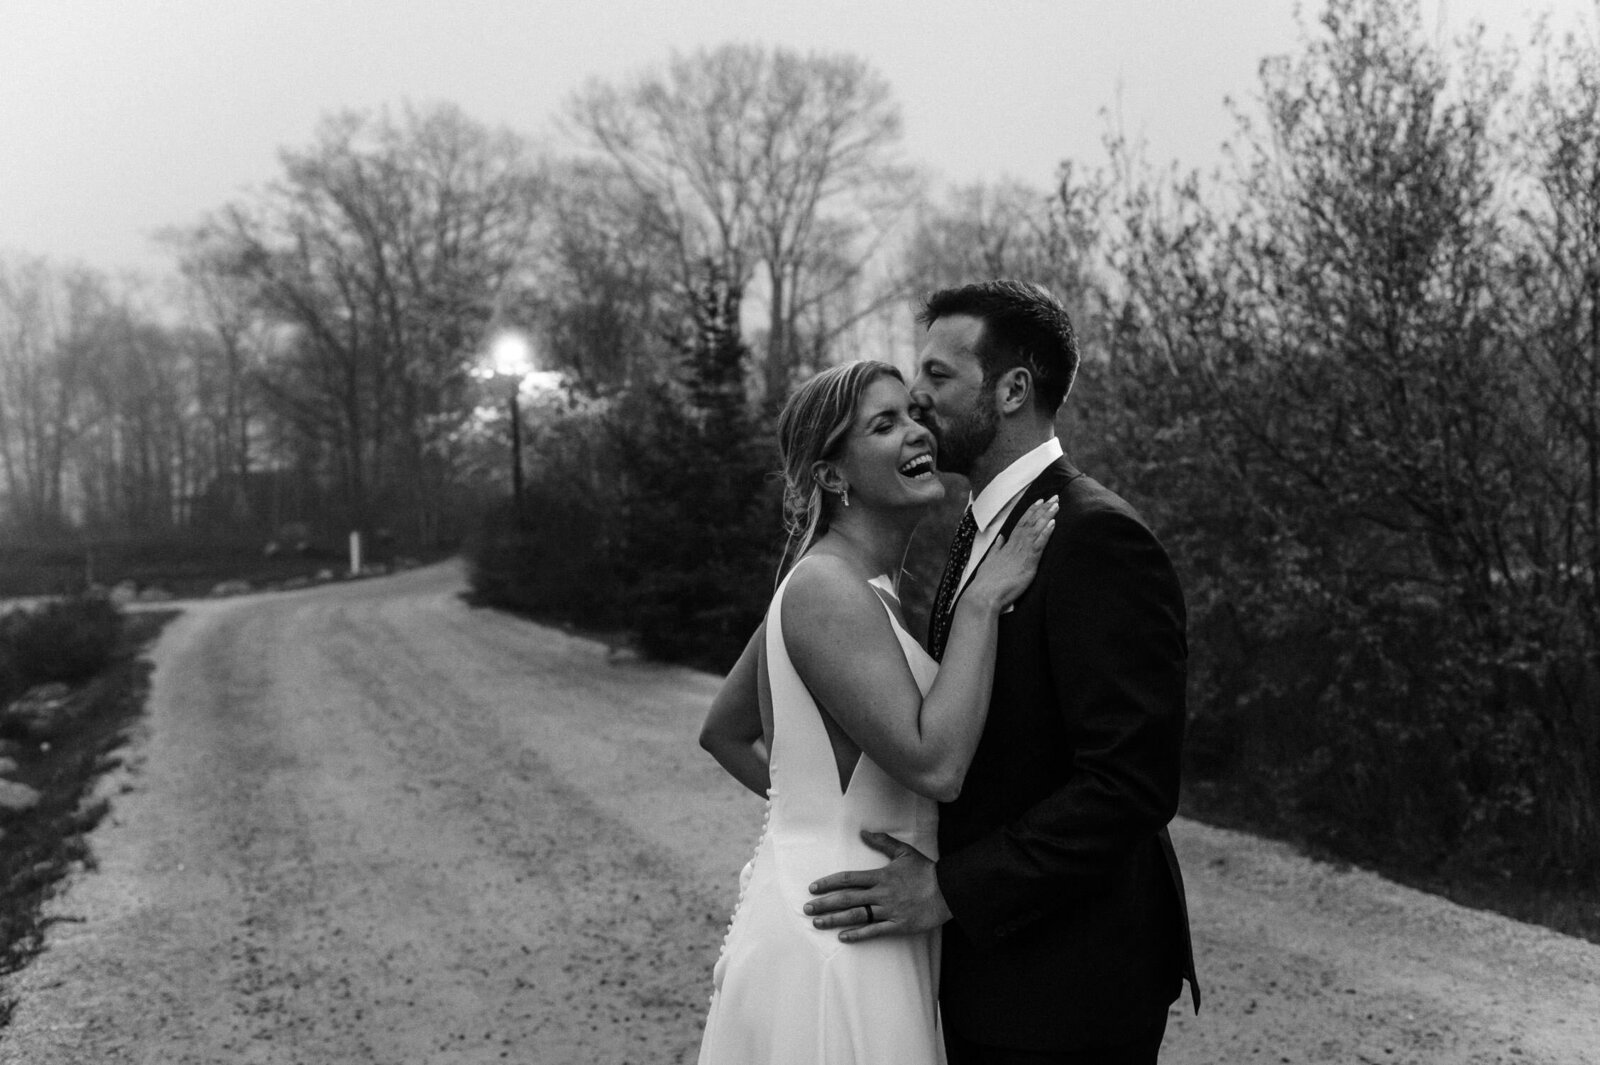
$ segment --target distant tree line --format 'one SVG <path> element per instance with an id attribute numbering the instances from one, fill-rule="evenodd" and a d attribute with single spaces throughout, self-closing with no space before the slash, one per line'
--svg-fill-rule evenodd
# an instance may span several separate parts
<path id="1" fill-rule="evenodd" d="M 1414 1 L 1329 0 L 1295 54 L 1263 63 L 1258 106 L 1241 110 L 1227 169 L 1209 176 L 1152 168 L 1137 145 L 1112 134 L 1104 170 L 1063 166 L 1053 190 L 990 182 L 930 195 L 899 155 L 899 113 L 884 83 L 860 60 L 731 46 L 681 57 L 624 83 L 590 83 L 568 101 L 569 154 L 540 153 L 449 108 L 329 119 L 312 148 L 286 153 L 279 181 L 171 237 L 183 263 L 188 313 L 174 326 L 95 274 L 17 262 L 0 274 L 0 485 L 9 529 L 54 529 L 89 520 L 175 527 L 304 521 L 337 528 L 385 528 L 410 541 L 467 539 L 479 599 L 634 640 L 648 653 L 720 668 L 731 661 L 766 607 L 781 544 L 771 417 L 792 383 L 828 363 L 865 355 L 907 358 L 912 298 L 944 284 L 1000 275 L 1040 280 L 1068 301 L 1086 345 L 1085 368 L 1059 428 L 1078 463 L 1138 503 L 1162 534 L 1182 571 L 1191 606 L 1190 805 L 1438 879 L 1489 874 L 1542 884 L 1593 885 L 1600 859 L 1600 47 L 1538 33 L 1524 54 L 1429 40 Z M 506 413 L 473 373 L 496 328 L 523 327 L 563 387 L 524 392 L 527 488 L 520 512 L 505 499 Z M 952 481 L 947 507 L 925 524 L 908 560 L 907 601 L 923 612 L 965 487 Z"/>
<path id="2" fill-rule="evenodd" d="M 16 537 L 49 537 L 71 530 L 150 535 L 239 531 L 271 539 L 281 528 L 386 531 L 422 545 L 464 533 L 454 521 L 469 486 L 476 383 L 470 375 L 488 326 L 522 264 L 543 180 L 519 139 L 482 128 L 450 106 L 402 117 L 343 115 L 328 119 L 311 149 L 283 152 L 283 176 L 262 191 L 167 237 L 181 267 L 181 282 L 165 293 L 119 285 L 96 272 L 32 261 L 4 265 L 0 285 L 0 519 Z"/>
<path id="3" fill-rule="evenodd" d="M 595 82 L 574 93 L 567 107 L 568 151 L 534 150 L 522 136 L 482 126 L 451 105 L 329 116 L 309 147 L 283 151 L 277 180 L 165 235 L 182 271 L 176 293 L 129 286 L 92 270 L 15 257 L 0 263 L 0 524 L 17 536 L 50 537 L 67 530 L 271 532 L 282 526 L 377 530 L 416 545 L 460 541 L 499 472 L 500 413 L 476 373 L 497 329 L 531 332 L 542 363 L 587 397 L 608 399 L 653 386 L 675 361 L 683 332 L 703 316 L 698 294 L 715 284 L 760 316 L 747 373 L 753 401 L 784 392 L 792 378 L 860 346 L 853 335 L 906 291 L 885 247 L 921 189 L 914 170 L 898 160 L 900 116 L 886 83 L 858 58 L 730 46 L 682 56 L 621 86 Z"/>

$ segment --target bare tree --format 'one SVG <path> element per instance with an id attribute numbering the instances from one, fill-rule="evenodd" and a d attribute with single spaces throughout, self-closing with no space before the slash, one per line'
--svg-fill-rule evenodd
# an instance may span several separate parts
<path id="1" fill-rule="evenodd" d="M 0 322 L 4 323 L 0 348 L 0 466 L 4 471 L 9 522 L 23 530 L 50 531 L 74 527 L 127 532 L 171 529 L 189 522 L 194 501 L 214 478 L 209 430 L 195 386 L 197 365 L 190 330 L 164 322 L 137 284 L 117 284 L 87 268 L 57 269 L 40 259 L 0 272 Z"/>
<path id="2" fill-rule="evenodd" d="M 598 393 L 629 387 L 670 359 L 668 338 L 678 317 L 674 314 L 675 253 L 624 176 L 608 161 L 563 161 L 553 169 L 548 207 L 543 215 L 535 250 L 535 278 L 527 293 L 530 308 L 525 316 L 539 325 L 541 354 L 552 369 L 560 369 L 582 388 Z"/>
<path id="3" fill-rule="evenodd" d="M 1531 570 L 1543 594 L 1581 604 L 1580 613 L 1600 647 L 1600 140 L 1600 50 L 1593 41 L 1569 35 L 1557 48 L 1540 36 L 1545 63 L 1523 104 L 1515 140 L 1519 197 L 1508 301 L 1525 341 L 1514 352 L 1524 370 L 1524 396 L 1540 430 L 1529 455 L 1536 460 L 1526 472 L 1541 481 L 1541 495 L 1550 501 L 1529 545 Z"/>
<path id="4" fill-rule="evenodd" d="M 90 528 L 149 531 L 169 529 L 187 520 L 189 503 L 200 479 L 196 445 L 201 428 L 195 423 L 190 367 L 178 335 L 139 311 L 128 294 L 108 298 L 95 315 L 79 320 L 73 339 L 78 349 L 67 356 L 85 366 L 79 404 L 81 421 L 73 457 L 81 496 L 82 520 Z"/>
<path id="5" fill-rule="evenodd" d="M 254 436 L 259 430 L 260 396 L 256 384 L 268 346 L 271 329 L 255 308 L 250 286 L 225 262 L 206 256 L 207 249 L 178 231 L 168 238 L 178 256 L 182 280 L 181 295 L 189 323 L 182 340 L 191 365 L 197 417 L 205 424 L 214 481 L 207 487 L 208 506 L 200 519 L 224 525 L 244 524 L 251 519 L 250 488 Z"/>
<path id="6" fill-rule="evenodd" d="M 39 258 L 15 264 L 0 263 L 0 454 L 12 522 L 25 529 L 48 530 L 68 524 L 64 490 L 72 449 L 81 430 L 80 390 L 87 370 L 85 359 L 88 351 L 80 336 L 104 299 L 103 284 L 97 276 L 81 270 L 62 275 Z"/>
<path id="7" fill-rule="evenodd" d="M 1055 187 L 1047 192 L 1012 179 L 991 184 L 981 182 L 950 189 L 942 202 L 921 208 L 907 248 L 908 287 L 922 294 L 941 287 L 997 277 L 1023 278 L 1045 285 L 1066 302 L 1082 333 L 1095 303 L 1089 298 L 1098 286 L 1099 215 L 1106 195 L 1103 181 L 1081 179 L 1072 163 L 1062 163 Z"/>
<path id="8" fill-rule="evenodd" d="M 700 283 L 699 264 L 710 260 L 720 275 L 745 290 L 759 276 L 768 302 L 764 376 L 768 393 L 781 392 L 793 370 L 816 357 L 839 331 L 882 304 L 891 292 L 864 293 L 870 262 L 918 191 L 914 173 L 896 161 L 901 121 L 887 84 L 858 57 L 799 55 L 788 50 L 731 45 L 673 57 L 664 70 L 651 71 L 620 87 L 595 81 L 571 100 L 568 119 L 589 146 L 613 160 L 675 253 L 680 289 L 687 294 Z M 801 333 L 810 328 L 810 353 L 802 350 Z"/>
<path id="9" fill-rule="evenodd" d="M 284 176 L 257 198 L 225 207 L 193 233 L 196 259 L 248 288 L 254 307 L 278 326 L 278 351 L 266 366 L 260 382 L 272 406 L 305 440 L 304 452 L 325 456 L 351 522 L 365 526 L 405 517 L 410 535 L 427 542 L 436 538 L 449 506 L 460 429 L 471 411 L 469 371 L 522 269 L 542 186 L 540 171 L 519 137 L 481 127 L 451 105 L 420 111 L 407 108 L 400 119 L 349 112 L 326 120 L 313 147 L 283 154 Z"/>

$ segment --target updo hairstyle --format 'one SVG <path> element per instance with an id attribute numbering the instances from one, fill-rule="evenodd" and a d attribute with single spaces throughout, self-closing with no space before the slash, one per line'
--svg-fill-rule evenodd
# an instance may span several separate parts
<path id="1" fill-rule="evenodd" d="M 829 508 L 824 506 L 826 494 L 813 473 L 815 462 L 836 458 L 853 423 L 863 394 L 876 381 L 887 376 L 904 383 L 900 371 L 885 362 L 863 360 L 832 367 L 803 382 L 789 397 L 778 419 L 778 434 L 784 484 L 783 513 L 788 539 L 784 554 L 783 569 L 793 565 L 829 527 Z"/>

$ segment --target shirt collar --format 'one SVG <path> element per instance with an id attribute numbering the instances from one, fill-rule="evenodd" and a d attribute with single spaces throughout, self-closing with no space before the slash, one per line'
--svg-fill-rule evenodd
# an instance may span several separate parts
<path id="1" fill-rule="evenodd" d="M 977 527 L 981 530 L 988 527 L 1009 503 L 1064 453 L 1058 438 L 1052 437 L 1016 459 L 989 483 L 980 494 L 969 501 Z"/>

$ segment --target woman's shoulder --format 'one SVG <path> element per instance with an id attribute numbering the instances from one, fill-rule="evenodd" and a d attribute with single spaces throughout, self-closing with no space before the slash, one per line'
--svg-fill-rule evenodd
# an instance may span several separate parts
<path id="1" fill-rule="evenodd" d="M 797 561 L 787 578 L 785 600 L 796 598 L 808 601 L 817 597 L 851 596 L 855 591 L 868 592 L 866 581 L 857 571 L 857 567 L 845 558 L 828 553 L 812 552 Z"/>
<path id="2" fill-rule="evenodd" d="M 882 613 L 882 602 L 855 565 L 845 558 L 825 553 L 808 554 L 797 563 L 787 580 L 782 607 L 785 621 L 813 622 L 823 620 L 833 623 L 867 611 Z"/>

